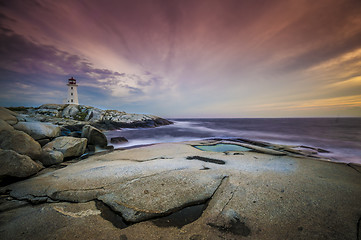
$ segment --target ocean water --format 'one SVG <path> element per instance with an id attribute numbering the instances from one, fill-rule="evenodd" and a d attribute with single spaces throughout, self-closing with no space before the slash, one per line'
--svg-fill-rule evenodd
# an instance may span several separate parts
<path id="1" fill-rule="evenodd" d="M 333 161 L 361 163 L 361 118 L 279 118 L 233 119 L 171 119 L 175 124 L 154 128 L 150 128 L 124 129 L 106 132 L 108 139 L 112 137 L 121 136 L 127 138 L 129 142 L 124 144 L 117 144 L 113 147 L 131 147 L 164 142 L 175 142 L 213 138 L 229 138 L 236 137 L 254 140 L 259 140 L 274 143 L 292 145 L 303 145 L 320 148 L 330 151 L 331 152 L 323 155 L 329 158 Z"/>

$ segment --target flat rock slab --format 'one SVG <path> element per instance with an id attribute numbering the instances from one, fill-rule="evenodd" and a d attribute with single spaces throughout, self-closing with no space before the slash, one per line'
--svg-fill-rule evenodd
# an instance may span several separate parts
<path id="1" fill-rule="evenodd" d="M 159 175 L 155 175 L 136 179 L 116 187 L 112 187 L 110 192 L 99 197 L 99 199 L 121 214 L 126 221 L 133 222 L 137 222 L 174 212 L 187 206 L 204 202 L 210 198 L 221 183 L 223 176 L 215 174 L 209 174 L 205 172 L 182 170 L 184 171 L 173 171 Z"/>
<path id="2" fill-rule="evenodd" d="M 4 236 L 20 236 L 13 229 L 17 226 L 18 232 L 32 231 L 26 239 L 38 239 L 47 236 L 56 239 L 64 239 L 61 234 L 67 231 L 68 236 L 76 236 L 80 239 L 86 239 L 93 233 L 93 229 L 83 227 L 86 223 L 73 216 L 67 216 L 75 221 L 79 229 L 74 228 L 74 223 L 59 226 L 61 230 L 56 229 L 57 220 L 51 221 L 62 211 L 67 213 L 72 211 L 60 208 L 61 211 L 45 210 L 41 213 L 46 215 L 33 220 L 28 213 L 29 207 L 40 211 L 40 206 L 47 210 L 55 204 L 69 204 L 67 203 L 51 203 L 55 201 L 64 201 L 73 202 L 71 206 L 82 206 L 91 202 L 101 202 L 111 209 L 113 214 L 130 222 L 140 222 L 124 227 L 109 225 L 108 232 L 112 233 L 110 239 L 116 235 L 116 239 L 214 239 L 356 239 L 361 215 L 361 174 L 356 166 L 298 157 L 280 156 L 251 152 L 234 155 L 218 152 L 205 152 L 191 146 L 208 143 L 204 141 L 168 144 L 159 144 L 141 148 L 118 151 L 106 154 L 96 155 L 67 167 L 7 186 L 2 191 L 9 193 L 12 200 L 23 200 L 42 205 L 28 206 L 5 210 L 0 215 L 0 219 L 8 219 L 0 223 L 0 229 Z M 199 218 L 181 227 L 165 227 L 148 218 L 161 218 L 166 215 L 206 201 L 206 208 Z M 41 225 L 43 220 L 47 218 L 47 224 L 51 226 L 38 233 L 36 229 L 36 222 Z M 104 221 L 92 215 L 84 218 L 91 218 L 102 226 Z M 220 164 L 216 161 L 202 161 L 202 159 L 214 159 L 225 164 Z M 88 206 L 89 212 L 96 211 L 93 207 Z"/>
<path id="3" fill-rule="evenodd" d="M 105 212 L 98 208 L 95 202 L 90 202 L 86 203 L 62 203 L 42 204 L 34 206 L 30 205 L 20 208 L 14 209 L 1 213 L 0 224 L 1 239 L 17 240 L 28 239 L 61 239 L 65 240 L 74 239 L 114 239 L 119 240 L 120 230 L 113 225 L 110 221 L 104 218 Z"/>

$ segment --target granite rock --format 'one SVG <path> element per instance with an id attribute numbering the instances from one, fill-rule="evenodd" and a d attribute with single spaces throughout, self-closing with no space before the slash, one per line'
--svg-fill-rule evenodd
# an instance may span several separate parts
<path id="1" fill-rule="evenodd" d="M 106 147 L 108 143 L 107 140 L 106 136 L 98 129 L 94 127 L 89 125 L 85 125 L 82 129 L 81 137 L 83 138 L 87 138 L 89 144 L 102 147 Z"/>
<path id="2" fill-rule="evenodd" d="M 87 143 L 87 139 L 85 138 L 78 138 L 66 136 L 62 136 L 64 137 L 59 137 L 48 143 L 44 146 L 43 145 L 43 150 L 47 151 L 48 150 L 55 150 L 60 152 L 63 154 L 64 158 L 69 157 L 77 157 L 83 154 L 85 151 Z"/>
<path id="3" fill-rule="evenodd" d="M 20 122 L 15 125 L 14 126 L 15 129 L 25 132 L 35 139 L 36 140 L 47 138 L 54 138 L 59 136 L 60 132 L 60 127 L 52 124 L 51 123 L 33 122 Z"/>
<path id="4" fill-rule="evenodd" d="M 33 239 L 38 239 L 46 235 L 61 240 L 63 231 L 84 240 L 93 232 L 92 228 L 79 230 L 74 228 L 72 224 L 65 225 L 60 234 L 57 223 L 48 222 L 49 228 L 40 233 L 36 232 L 43 219 L 52 219 L 57 211 L 46 211 L 56 201 L 68 201 L 74 203 L 74 207 L 83 206 L 82 202 L 95 202 L 106 203 L 114 216 L 123 216 L 125 219 L 136 222 L 119 230 L 123 239 L 157 239 L 239 239 L 243 238 L 252 239 L 355 239 L 359 231 L 357 223 L 360 221 L 361 175 L 353 166 L 301 157 L 279 156 L 248 151 L 238 155 L 227 155 L 222 152 L 201 151 L 192 146 L 208 143 L 204 140 L 183 143 L 159 144 L 140 148 L 115 151 L 110 153 L 95 155 L 67 167 L 4 187 L 4 192 L 9 192 L 10 198 L 44 204 L 34 207 L 34 213 L 44 215 L 30 220 L 31 214 L 21 214 L 32 210 L 29 206 L 0 213 L 0 219 L 7 219 L 0 228 L 2 236 L 10 236 L 15 228 Z M 206 202 L 206 208 L 196 220 L 181 227 L 160 227 L 154 223 L 155 218 L 159 219 L 166 215 L 176 214 L 192 206 Z M 68 214 L 67 220 L 79 217 L 79 224 L 84 218 L 80 218 L 83 214 L 63 208 L 59 211 Z M 224 164 L 199 160 L 187 160 L 188 156 L 222 160 Z M 101 224 L 101 219 L 96 219 L 92 225 Z M 180 214 L 177 218 L 188 218 Z M 210 140 L 209 144 L 215 143 Z"/>
<path id="5" fill-rule="evenodd" d="M 13 150 L 18 153 L 21 154 L 26 155 L 35 160 L 35 159 L 39 159 L 41 152 L 41 148 L 40 144 L 27 134 L 24 132 L 16 130 L 2 130 L 4 131 L 0 131 L 0 148 L 8 150 Z"/>
<path id="6" fill-rule="evenodd" d="M 30 176 L 36 173 L 42 169 L 42 166 L 33 161 L 31 158 L 25 155 L 18 154 L 18 153 L 12 150 L 4 150 L 0 149 L 0 177 L 5 177 L 5 176 L 22 178 Z"/>
<path id="7" fill-rule="evenodd" d="M 79 105 L 75 105 L 71 104 L 64 108 L 64 110 L 62 112 L 62 117 L 67 118 L 73 117 L 77 114 L 79 113 Z"/>
<path id="8" fill-rule="evenodd" d="M 1 119 L 0 120 L 0 131 L 4 130 L 8 130 L 9 131 L 14 130 L 13 126 L 10 125 L 5 121 Z"/>
<path id="9" fill-rule="evenodd" d="M 0 119 L 4 120 L 6 122 L 11 125 L 13 125 L 17 123 L 18 121 L 16 117 L 17 114 L 14 112 L 7 109 L 3 107 L 0 107 Z"/>
<path id="10" fill-rule="evenodd" d="M 43 150 L 41 156 L 40 160 L 41 162 L 44 166 L 48 166 L 56 164 L 63 162 L 64 157 L 62 152 L 59 151 L 46 149 L 47 150 Z"/>
<path id="11" fill-rule="evenodd" d="M 68 126 L 77 125 L 84 125 L 88 124 L 102 130 L 106 130 L 117 129 L 127 127 L 154 127 L 164 125 L 173 124 L 169 121 L 156 116 L 143 114 L 131 114 L 115 110 L 104 110 L 92 107 L 91 106 L 66 104 L 44 104 L 37 108 L 26 108 L 24 107 L 19 110 L 22 114 L 21 119 L 28 121 L 50 122 L 56 125 Z"/>

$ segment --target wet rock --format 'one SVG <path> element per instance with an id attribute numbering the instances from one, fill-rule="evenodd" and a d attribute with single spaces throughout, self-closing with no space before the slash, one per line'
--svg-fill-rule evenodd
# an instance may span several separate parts
<path id="1" fill-rule="evenodd" d="M 15 125 L 14 126 L 15 129 L 25 132 L 35 139 L 36 140 L 47 138 L 54 138 L 59 136 L 60 132 L 60 127 L 54 125 L 50 123 L 34 122 L 20 122 Z"/>
<path id="2" fill-rule="evenodd" d="M 110 150 L 108 151 L 114 150 L 114 146 L 110 145 L 107 146 L 103 149 Z"/>
<path id="3" fill-rule="evenodd" d="M 4 120 L 6 122 L 11 125 L 15 125 L 18 121 L 16 117 L 17 114 L 12 111 L 9 110 L 3 107 L 0 107 L 0 119 Z"/>
<path id="4" fill-rule="evenodd" d="M 110 142 L 114 144 L 119 144 L 124 143 L 129 141 L 124 137 L 120 137 L 122 136 L 118 137 L 112 137 Z"/>
<path id="5" fill-rule="evenodd" d="M 36 163 L 29 157 L 25 155 L 18 154 L 18 153 L 12 150 L 4 150 L 0 149 L 0 178 L 8 176 L 13 177 L 17 177 L 22 178 L 30 176 L 36 173 L 42 169 L 42 168 L 43 167 Z"/>
<path id="6" fill-rule="evenodd" d="M 87 148 L 89 152 L 95 152 L 96 151 L 96 147 L 93 145 L 89 144 L 88 146 L 87 144 Z"/>
<path id="7" fill-rule="evenodd" d="M 40 156 L 41 152 L 41 148 L 40 144 L 27 134 L 21 131 L 15 130 L 7 131 L 9 130 L 2 130 L 4 131 L 0 131 L 0 148 L 8 150 L 13 150 L 18 153 L 21 154 L 26 155 L 33 159 L 38 159 Z"/>
<path id="8" fill-rule="evenodd" d="M 87 143 L 87 139 L 85 138 L 78 138 L 65 136 L 63 137 L 59 137 L 50 142 L 44 146 L 43 145 L 43 150 L 55 150 L 63 153 L 64 158 L 69 157 L 77 157 L 83 154 L 85 151 Z"/>
<path id="9" fill-rule="evenodd" d="M 82 129 L 81 137 L 83 138 L 87 138 L 89 144 L 102 147 L 106 147 L 107 145 L 107 139 L 106 137 L 101 131 L 94 127 L 89 125 L 85 125 Z"/>
<path id="10" fill-rule="evenodd" d="M 41 156 L 40 160 L 41 162 L 44 166 L 48 166 L 56 164 L 63 162 L 64 157 L 62 152 L 53 150 L 45 149 L 47 150 L 43 150 Z"/>

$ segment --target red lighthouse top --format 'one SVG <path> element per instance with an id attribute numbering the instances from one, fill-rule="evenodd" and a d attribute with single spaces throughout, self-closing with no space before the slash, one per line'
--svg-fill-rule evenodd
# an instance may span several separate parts
<path id="1" fill-rule="evenodd" d="M 76 85 L 76 78 L 75 80 L 72 76 L 69 80 L 68 78 L 68 84 Z"/>

